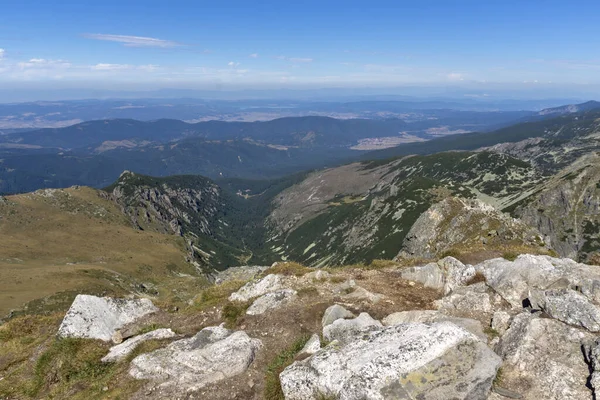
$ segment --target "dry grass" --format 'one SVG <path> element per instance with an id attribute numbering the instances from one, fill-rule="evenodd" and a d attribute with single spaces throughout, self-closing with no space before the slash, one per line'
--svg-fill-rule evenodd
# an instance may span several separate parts
<path id="1" fill-rule="evenodd" d="M 234 292 L 241 288 L 246 282 L 238 280 L 228 281 L 221 284 L 210 286 L 200 292 L 194 300 L 194 306 L 192 307 L 192 311 L 200 311 L 211 307 L 222 306 L 228 301 L 228 297 Z"/>
<path id="2" fill-rule="evenodd" d="M 97 191 L 89 188 L 57 190 L 53 196 L 47 197 L 37 194 L 27 194 L 8 197 L 9 203 L 0 205 L 2 247 L 0 245 L 0 316 L 37 298 L 54 295 L 60 292 L 121 293 L 135 290 L 135 284 L 143 282 L 157 283 L 176 276 L 178 271 L 192 275 L 196 273 L 185 261 L 185 246 L 182 238 L 133 229 L 115 204 L 98 196 Z M 69 301 L 63 301 L 57 310 Z"/>
<path id="3" fill-rule="evenodd" d="M 271 274 L 278 274 L 288 276 L 295 276 L 299 277 L 304 275 L 315 270 L 295 262 L 281 262 L 283 263 L 278 263 L 263 272 L 263 276 Z"/>

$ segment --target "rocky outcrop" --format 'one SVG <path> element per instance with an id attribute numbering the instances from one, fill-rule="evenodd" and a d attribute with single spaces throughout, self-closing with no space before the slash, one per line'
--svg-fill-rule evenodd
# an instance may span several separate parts
<path id="1" fill-rule="evenodd" d="M 577 263 L 573 260 L 554 258 L 547 256 L 537 256 L 524 254 L 513 261 L 502 259 L 487 260 L 475 267 L 484 275 L 487 285 L 500 295 L 515 308 L 521 308 L 525 303 L 530 304 L 530 294 L 534 291 L 570 288 L 578 292 L 594 303 L 600 304 L 600 267 Z"/>
<path id="2" fill-rule="evenodd" d="M 355 316 L 354 314 L 346 309 L 342 306 L 336 304 L 327 308 L 322 318 L 322 326 L 325 327 L 331 324 L 337 320 L 340 319 L 354 318 Z"/>
<path id="3" fill-rule="evenodd" d="M 476 274 L 475 268 L 470 265 L 465 265 L 454 257 L 445 257 L 437 262 L 427 264 L 423 266 L 419 266 L 402 269 L 399 275 L 404 279 L 416 281 L 421 283 L 426 287 L 442 290 L 444 294 L 448 294 L 453 290 L 468 283 Z"/>
<path id="4" fill-rule="evenodd" d="M 593 400 L 592 391 L 585 385 L 590 373 L 589 368 L 582 350 L 585 345 L 593 342 L 593 337 L 590 333 L 567 325 L 554 319 L 542 318 L 538 314 L 523 313 L 516 316 L 507 332 L 502 337 L 496 351 L 503 359 L 501 379 L 500 385 L 522 394 L 524 400 L 537 400 L 541 399 L 556 400 Z"/>
<path id="5" fill-rule="evenodd" d="M 302 349 L 299 354 L 311 354 L 311 355 L 315 353 L 321 349 L 321 344 L 320 340 L 319 335 L 315 334 L 313 334 Z"/>
<path id="6" fill-rule="evenodd" d="M 264 313 L 269 310 L 273 309 L 278 308 L 294 300 L 294 299 L 297 294 L 296 290 L 288 289 L 284 289 L 269 293 L 268 293 L 256 299 L 248 309 L 247 308 L 246 314 L 251 315 L 259 315 Z"/>
<path id="7" fill-rule="evenodd" d="M 404 323 L 414 323 L 416 322 L 428 324 L 447 321 L 452 323 L 470 332 L 485 342 L 488 337 L 484 334 L 481 322 L 477 320 L 466 318 L 453 317 L 434 310 L 413 310 L 394 313 L 389 315 L 382 320 L 383 326 L 392 326 Z"/>
<path id="8" fill-rule="evenodd" d="M 158 311 L 158 310 L 149 299 L 120 299 L 105 297 L 99 297 L 88 295 L 78 295 L 65 316 L 59 328 L 58 333 L 58 337 L 65 337 L 95 339 L 106 341 L 110 341 L 112 337 L 118 329 L 148 314 Z"/>
<path id="9" fill-rule="evenodd" d="M 157 340 L 168 339 L 178 336 L 170 329 L 163 328 L 151 331 L 129 339 L 124 342 L 110 348 L 109 353 L 100 360 L 103 362 L 116 362 L 124 359 L 135 350 L 138 345 L 149 340 Z"/>
<path id="10" fill-rule="evenodd" d="M 259 280 L 249 282 L 237 291 L 231 294 L 229 298 L 230 301 L 246 302 L 254 298 L 262 296 L 268 293 L 277 291 L 283 289 L 283 279 L 282 275 L 270 274 Z"/>
<path id="11" fill-rule="evenodd" d="M 253 361 L 261 344 L 260 340 L 251 338 L 243 331 L 231 331 L 221 327 L 209 327 L 202 330 L 192 337 L 173 342 L 166 347 L 137 357 L 132 360 L 129 372 L 133 378 L 150 380 L 162 386 L 176 386 L 181 390 L 192 390 L 201 388 L 211 383 L 226 379 L 244 372 Z"/>
<path id="12" fill-rule="evenodd" d="M 464 249 L 501 247 L 507 245 L 520 245 L 538 247 L 542 242 L 541 235 L 533 228 L 526 224 L 499 211 L 492 206 L 477 199 L 448 198 L 433 205 L 426 211 L 420 215 L 406 236 L 403 245 L 403 249 L 397 256 L 403 258 L 417 257 L 424 258 L 434 258 L 450 250 L 457 248 Z"/>
<path id="13" fill-rule="evenodd" d="M 296 362 L 284 370 L 279 377 L 286 400 L 301 400 L 328 397 L 343 399 L 457 399 L 485 399 L 489 393 L 493 380 L 500 365 L 500 358 L 475 336 L 450 322 L 440 322 L 429 325 L 418 323 L 406 323 L 389 327 L 370 326 L 359 335 L 349 335 L 353 339 L 346 342 L 334 342 L 305 360 Z"/>
<path id="14" fill-rule="evenodd" d="M 325 340 L 330 342 L 335 340 L 341 343 L 347 343 L 353 340 L 356 335 L 362 334 L 368 331 L 375 330 L 383 326 L 380 322 L 374 319 L 367 313 L 361 313 L 358 317 L 351 319 L 338 319 L 323 328 L 323 336 Z"/>

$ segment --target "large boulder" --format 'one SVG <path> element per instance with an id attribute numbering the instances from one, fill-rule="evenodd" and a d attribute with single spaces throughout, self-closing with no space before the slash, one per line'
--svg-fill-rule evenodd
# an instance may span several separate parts
<path id="1" fill-rule="evenodd" d="M 389 315 L 382 320 L 383 326 L 391 326 L 406 323 L 411 323 L 418 322 L 428 324 L 436 322 L 448 321 L 472 333 L 484 341 L 487 341 L 487 337 L 483 331 L 482 325 L 480 321 L 468 318 L 453 317 L 434 310 L 413 310 L 407 311 L 397 312 Z"/>
<path id="2" fill-rule="evenodd" d="M 270 274 L 260 280 L 249 282 L 246 284 L 236 292 L 232 293 L 229 298 L 230 301 L 246 302 L 254 298 L 259 297 L 265 294 L 283 289 L 283 279 L 282 275 Z"/>
<path id="3" fill-rule="evenodd" d="M 501 297 L 487 286 L 483 281 L 475 284 L 463 287 L 456 288 L 452 293 L 434 302 L 439 311 L 449 315 L 485 320 L 489 320 L 494 311 L 503 307 L 503 301 Z"/>
<path id="4" fill-rule="evenodd" d="M 286 400 L 302 400 L 329 397 L 343 400 L 356 399 L 372 400 L 397 399 L 445 400 L 450 399 L 486 399 L 501 362 L 500 358 L 475 336 L 450 322 L 440 322 L 429 325 L 418 323 L 408 323 L 387 327 L 371 328 L 347 343 L 334 342 L 305 360 L 295 362 L 280 374 L 281 385 Z"/>
<path id="5" fill-rule="evenodd" d="M 499 385 L 522 394 L 524 400 L 537 400 L 541 399 L 556 400 L 592 400 L 592 392 L 586 385 L 586 381 L 591 374 L 582 349 L 593 343 L 594 337 L 588 332 L 575 328 L 553 319 L 540 317 L 539 313 L 533 314 L 525 312 L 514 317 L 510 327 L 502 337 L 495 350 L 503 359 L 502 372 Z"/>
<path id="6" fill-rule="evenodd" d="M 404 269 L 400 272 L 400 276 L 404 279 L 418 282 L 422 284 L 426 287 L 441 290 L 443 290 L 445 282 L 445 278 L 442 270 L 437 263 L 430 263 L 423 266 L 412 267 Z"/>
<path id="7" fill-rule="evenodd" d="M 163 386 L 176 386 L 184 390 L 194 390 L 215 382 L 243 373 L 253 361 L 258 350 L 261 346 L 261 340 L 251 338 L 243 331 L 233 331 L 220 327 L 209 327 L 202 330 L 192 337 L 173 342 L 166 347 L 137 357 L 132 360 L 129 372 L 131 376 L 137 379 L 151 380 Z"/>
<path id="8" fill-rule="evenodd" d="M 476 275 L 476 271 L 473 266 L 464 264 L 455 258 L 451 257 L 446 257 L 436 262 L 429 263 L 423 266 L 419 266 L 402 269 L 399 275 L 404 279 L 416 281 L 421 283 L 426 287 L 442 290 L 444 294 L 448 294 L 457 288 L 465 285 Z"/>
<path id="9" fill-rule="evenodd" d="M 524 305 L 524 301 L 529 300 L 530 292 L 535 289 L 540 290 L 545 290 L 569 288 L 579 292 L 596 304 L 600 304 L 600 267 L 577 263 L 573 260 L 525 254 L 518 257 L 513 261 L 498 258 L 485 261 L 474 267 L 485 276 L 486 283 L 514 307 L 520 308 Z"/>
<path id="10" fill-rule="evenodd" d="M 323 328 L 323 336 L 325 340 L 330 341 L 336 340 L 343 343 L 351 341 L 356 335 L 360 335 L 368 331 L 377 329 L 382 327 L 382 323 L 374 319 L 367 313 L 361 313 L 359 316 L 353 319 L 338 319 Z"/>
<path id="11" fill-rule="evenodd" d="M 109 352 L 106 356 L 102 358 L 101 362 L 116 362 L 124 359 L 136 349 L 138 345 L 149 340 L 159 340 L 172 338 L 178 335 L 170 329 L 165 328 L 161 328 L 136 336 L 110 348 Z"/>
<path id="12" fill-rule="evenodd" d="M 288 289 L 284 289 L 269 293 L 268 293 L 260 297 L 253 302 L 251 306 L 247 309 L 246 313 L 249 315 L 259 315 L 264 313 L 269 310 L 281 307 L 289 302 L 294 299 L 297 294 L 296 290 Z"/>
<path id="13" fill-rule="evenodd" d="M 529 298 L 532 307 L 541 309 L 551 317 L 571 325 L 580 326 L 592 332 L 600 332 L 600 309 L 595 305 L 590 302 L 590 300 L 580 293 L 570 289 L 556 289 L 558 290 L 536 291 L 531 290 Z"/>
<path id="14" fill-rule="evenodd" d="M 114 333 L 119 329 L 127 324 L 134 322 L 147 314 L 154 313 L 158 310 L 149 299 L 121 299 L 106 297 L 99 297 L 88 295 L 77 295 L 74 301 L 65 316 L 59 328 L 58 333 L 58 337 L 65 337 L 95 339 L 106 341 L 110 341 Z"/>

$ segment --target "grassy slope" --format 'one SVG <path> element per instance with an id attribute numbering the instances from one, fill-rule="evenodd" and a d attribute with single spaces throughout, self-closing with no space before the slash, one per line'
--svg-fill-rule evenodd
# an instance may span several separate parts
<path id="1" fill-rule="evenodd" d="M 38 193 L 10 196 L 0 206 L 0 235 L 2 242 L 0 249 L 0 316 L 28 301 L 66 291 L 76 291 L 120 293 L 138 290 L 139 283 L 154 284 L 162 282 L 167 277 L 173 278 L 176 271 L 195 274 L 185 261 L 184 243 L 181 238 L 133 229 L 117 207 L 112 203 L 99 197 L 97 191 L 88 188 L 57 190 L 53 195 L 46 197 Z M 56 307 L 60 308 L 69 302 L 71 295 L 66 295 L 65 300 L 58 297 Z M 43 306 L 36 303 L 32 307 Z"/>

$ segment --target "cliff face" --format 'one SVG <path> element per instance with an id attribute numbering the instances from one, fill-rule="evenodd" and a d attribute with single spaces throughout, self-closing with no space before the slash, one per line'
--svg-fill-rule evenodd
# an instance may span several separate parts
<path id="1" fill-rule="evenodd" d="M 491 250 L 502 251 L 503 249 L 528 247 L 529 252 L 543 252 L 548 251 L 538 231 L 521 221 L 499 211 L 478 199 L 447 198 L 431 207 L 420 216 L 410 230 L 404 241 L 400 257 L 434 258 L 449 252 L 471 252 Z"/>
<path id="2" fill-rule="evenodd" d="M 527 200 L 526 204 L 520 205 L 515 209 L 514 214 L 519 217 L 526 223 L 538 229 L 544 236 L 544 240 L 562 256 L 582 260 L 589 260 L 592 255 L 600 249 L 600 157 L 596 154 L 591 154 L 578 160 L 542 185 L 537 193 Z"/>

